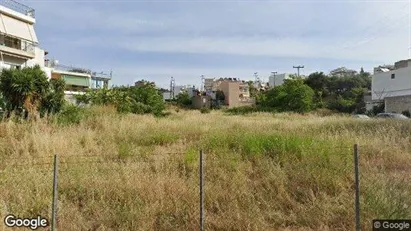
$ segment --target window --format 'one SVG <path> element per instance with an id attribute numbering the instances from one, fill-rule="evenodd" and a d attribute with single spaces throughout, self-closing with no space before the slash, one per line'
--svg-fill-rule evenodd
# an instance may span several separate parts
<path id="1" fill-rule="evenodd" d="M 391 79 L 395 79 L 395 74 L 393 74 L 395 73 L 391 74 Z"/>

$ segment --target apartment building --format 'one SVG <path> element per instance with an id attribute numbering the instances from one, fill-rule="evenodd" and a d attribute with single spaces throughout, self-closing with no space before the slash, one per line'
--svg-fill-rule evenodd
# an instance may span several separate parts
<path id="1" fill-rule="evenodd" d="M 38 65 L 44 70 L 44 57 L 46 52 L 39 47 L 39 42 L 34 27 L 36 22 L 34 9 L 12 0 L 5 1 L 0 1 L 0 69 L 7 68 L 20 68 Z"/>
<path id="2" fill-rule="evenodd" d="M 236 107 L 240 106 L 251 105 L 255 103 L 254 99 L 250 97 L 250 91 L 248 83 L 237 78 L 222 78 L 218 79 L 204 79 L 204 88 L 207 96 L 210 96 L 214 101 L 217 96 L 217 91 L 220 91 L 224 93 L 224 103 L 229 107 Z"/>
<path id="3" fill-rule="evenodd" d="M 287 73 L 284 73 L 280 74 L 276 74 L 269 77 L 269 83 L 268 83 L 270 88 L 277 86 L 282 85 L 286 79 L 290 79 L 291 75 Z"/>
<path id="4" fill-rule="evenodd" d="M 393 112 L 400 113 L 407 110 L 411 110 L 411 59 L 397 61 L 393 66 L 380 66 L 374 68 L 374 72 L 372 78 L 372 101 L 384 101 L 385 107 L 385 112 Z"/>

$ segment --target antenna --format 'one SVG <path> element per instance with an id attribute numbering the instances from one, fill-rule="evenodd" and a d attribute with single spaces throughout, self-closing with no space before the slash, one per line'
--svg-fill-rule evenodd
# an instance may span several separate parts
<path id="1" fill-rule="evenodd" d="M 171 97 L 169 98 L 174 99 L 175 95 L 175 91 L 174 93 L 175 87 L 175 81 L 173 77 L 171 77 L 170 84 L 170 93 L 171 91 L 170 96 Z"/>

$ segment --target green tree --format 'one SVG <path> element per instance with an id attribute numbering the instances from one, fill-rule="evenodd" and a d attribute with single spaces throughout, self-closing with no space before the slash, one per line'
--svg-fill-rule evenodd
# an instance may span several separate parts
<path id="1" fill-rule="evenodd" d="M 123 113 L 130 113 L 130 112 L 138 114 L 151 113 L 155 115 L 160 115 L 165 108 L 164 100 L 161 93 L 155 86 L 152 82 L 144 81 L 138 81 L 137 86 L 127 87 L 123 86 L 110 89 L 105 89 L 91 90 L 80 96 L 77 96 L 77 103 L 83 103 L 97 105 L 111 105 L 115 106 L 118 112 Z"/>
<path id="2" fill-rule="evenodd" d="M 4 99 L 5 109 L 8 116 L 13 112 L 20 116 L 24 114 L 25 118 L 36 118 L 40 115 L 39 112 L 44 111 L 57 112 L 61 106 L 62 102 L 59 97 L 64 94 L 64 90 L 61 87 L 62 82 L 50 84 L 46 75 L 38 65 L 33 67 L 27 67 L 20 70 L 18 69 L 3 69 L 0 76 L 0 92 Z M 52 98 L 55 102 L 49 102 Z"/>
<path id="3" fill-rule="evenodd" d="M 188 107 L 192 105 L 192 101 L 189 96 L 189 95 L 186 91 L 182 91 L 184 92 L 180 92 L 176 97 L 176 100 L 177 104 L 183 107 Z"/>
<path id="4" fill-rule="evenodd" d="M 313 103 L 314 91 L 308 86 L 304 84 L 304 80 L 297 78 L 293 78 L 288 80 L 285 80 L 283 85 L 277 86 L 270 90 L 264 93 L 265 97 L 262 99 L 261 106 L 274 108 L 280 111 L 292 111 L 296 112 L 303 113 L 307 112 L 313 109 Z"/>

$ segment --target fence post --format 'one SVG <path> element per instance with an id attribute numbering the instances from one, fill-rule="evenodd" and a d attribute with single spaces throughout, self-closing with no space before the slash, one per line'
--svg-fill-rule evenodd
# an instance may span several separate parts
<path id="1" fill-rule="evenodd" d="M 360 217 L 360 194 L 359 175 L 359 171 L 358 144 L 354 144 L 354 155 L 355 175 L 355 213 L 356 227 L 356 231 L 360 231 L 361 230 Z"/>
<path id="2" fill-rule="evenodd" d="M 204 194 L 203 189 L 204 179 L 203 162 L 203 152 L 204 151 L 200 150 L 200 163 L 199 167 L 200 187 L 200 231 L 204 231 Z"/>
<path id="3" fill-rule="evenodd" d="M 53 187 L 52 206 L 52 216 L 51 231 L 55 231 L 56 230 L 56 226 L 57 200 L 57 177 L 58 173 L 57 169 L 58 169 L 57 155 L 54 155 L 54 163 L 53 182 Z"/>

